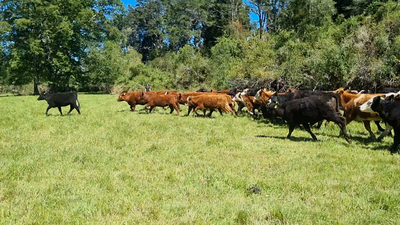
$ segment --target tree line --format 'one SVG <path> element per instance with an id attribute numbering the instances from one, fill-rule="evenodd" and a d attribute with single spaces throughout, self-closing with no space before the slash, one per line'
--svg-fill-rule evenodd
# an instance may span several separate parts
<path id="1" fill-rule="evenodd" d="M 242 87 L 257 86 L 270 87 L 276 83 L 288 88 L 329 90 L 343 86 L 374 91 L 384 86 L 400 87 L 400 8 L 397 1 L 372 0 L 251 0 L 141 0 L 125 9 L 120 0 L 41 0 L 21 1 L 3 0 L 0 4 L 0 87 L 29 85 L 34 87 L 34 92 L 38 93 L 37 85 L 48 84 L 60 91 L 67 90 L 116 92 L 129 89 L 141 89 L 148 83 L 155 89 L 185 89 L 203 87 L 222 89 L 238 86 Z M 250 14 L 255 15 L 255 19 L 251 19 Z"/>

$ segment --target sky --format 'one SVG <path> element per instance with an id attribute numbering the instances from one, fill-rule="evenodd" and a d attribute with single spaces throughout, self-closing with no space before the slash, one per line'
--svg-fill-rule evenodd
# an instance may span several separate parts
<path id="1" fill-rule="evenodd" d="M 132 6 L 136 5 L 136 0 L 121 0 L 121 2 L 123 2 L 125 6 L 125 8 L 129 7 L 126 5 L 134 5 Z"/>

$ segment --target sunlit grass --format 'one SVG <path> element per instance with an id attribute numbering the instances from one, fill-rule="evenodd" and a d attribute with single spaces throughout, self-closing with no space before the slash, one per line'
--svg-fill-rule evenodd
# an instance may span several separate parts
<path id="1" fill-rule="evenodd" d="M 4 224 L 58 224 L 62 223 L 85 224 L 134 224 L 174 224 L 183 223 L 210 224 L 237 223 L 260 224 L 272 223 L 323 224 L 329 223 L 350 224 L 394 224 L 399 221 L 400 203 L 400 156 L 390 156 L 388 149 L 393 140 L 389 136 L 382 142 L 369 142 L 367 133 L 361 124 L 353 122 L 347 127 L 354 143 L 350 145 L 339 135 L 339 129 L 334 123 L 314 132 L 319 140 L 314 142 L 306 131 L 295 129 L 292 140 L 286 139 L 288 127 L 263 120 L 255 121 L 251 117 L 213 114 L 213 118 L 185 117 L 186 107 L 182 106 L 183 112 L 181 116 L 159 108 L 152 114 L 146 114 L 139 105 L 136 112 L 130 112 L 127 104 L 116 101 L 117 96 L 107 95 L 87 95 L 79 94 L 82 110 L 81 116 L 74 110 L 70 116 L 59 116 L 58 109 L 51 109 L 49 118 L 44 115 L 47 105 L 45 101 L 37 101 L 35 96 L 19 97 L 0 97 L 0 221 Z M 247 190 L 251 187 L 257 187 L 262 191 L 258 195 Z"/>

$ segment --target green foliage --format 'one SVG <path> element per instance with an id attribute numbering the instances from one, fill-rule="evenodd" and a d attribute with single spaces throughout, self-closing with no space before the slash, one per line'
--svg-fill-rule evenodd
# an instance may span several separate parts
<path id="1" fill-rule="evenodd" d="M 130 66 L 137 66 L 131 64 L 138 64 L 137 59 L 131 57 L 135 57 L 135 54 L 130 52 L 135 50 L 129 50 L 125 53 L 121 51 L 120 45 L 110 41 L 106 41 L 103 48 L 96 48 L 94 47 L 90 48 L 88 55 L 88 59 L 86 63 L 86 68 L 87 72 L 84 77 L 78 77 L 76 81 L 80 82 L 80 86 L 87 89 L 91 86 L 98 87 L 102 87 L 103 91 L 109 92 L 112 85 L 116 82 L 119 77 L 126 77 Z"/>
<path id="2" fill-rule="evenodd" d="M 38 82 L 50 82 L 58 86 L 64 87 L 69 85 L 72 79 L 81 75 L 84 62 L 87 56 L 86 48 L 96 42 L 96 43 L 106 41 L 107 25 L 112 17 L 122 9 L 122 4 L 119 0 L 103 1 L 90 0 L 88 1 L 70 0 L 60 1 L 44 1 L 40 0 L 26 1 L 16 1 L 4 0 L 0 5 L 3 10 L 2 23 L 2 32 L 1 41 L 7 52 L 10 76 L 8 78 L 8 83 L 23 84 L 29 83 L 33 81 Z"/>
<path id="3" fill-rule="evenodd" d="M 244 75 L 239 72 L 243 70 L 241 67 L 241 58 L 243 55 L 239 40 L 233 40 L 229 38 L 220 38 L 218 42 L 211 50 L 211 75 L 212 87 L 217 88 L 223 89 L 228 87 L 228 80 L 236 78 L 233 74 L 241 76 Z M 240 69 L 240 71 L 234 71 L 235 67 Z"/>
<path id="4" fill-rule="evenodd" d="M 275 80 L 285 83 L 286 87 L 310 89 L 335 89 L 339 86 L 349 86 L 362 89 L 383 86 L 400 86 L 398 75 L 400 71 L 399 58 L 400 13 L 398 1 L 372 0 L 365 1 L 313 0 L 264 1 L 220 0 L 179 0 L 168 1 L 140 0 L 125 13 L 119 0 L 14 1 L 6 0 L 0 2 L 0 43 L 0 76 L 2 85 L 16 85 L 46 83 L 68 88 L 72 86 L 76 89 L 112 91 L 114 87 L 140 89 L 148 83 L 159 88 L 187 89 L 204 85 L 214 89 L 225 89 L 235 85 L 238 80 L 245 84 L 256 82 L 266 84 Z M 250 25 L 249 11 L 257 14 L 259 27 Z"/>
<path id="5" fill-rule="evenodd" d="M 170 53 L 163 57 L 155 60 L 149 63 L 150 67 L 157 70 L 161 70 L 166 72 L 166 75 L 169 82 L 170 87 L 177 89 L 187 89 L 190 87 L 198 86 L 204 83 L 209 78 L 210 70 L 208 67 L 209 62 L 201 54 L 198 50 L 186 44 L 178 53 Z"/>

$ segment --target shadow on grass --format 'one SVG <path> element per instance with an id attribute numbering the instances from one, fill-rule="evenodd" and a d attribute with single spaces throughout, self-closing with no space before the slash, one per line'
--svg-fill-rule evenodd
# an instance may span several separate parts
<path id="1" fill-rule="evenodd" d="M 292 136 L 289 138 L 288 138 L 285 136 L 281 136 L 265 135 L 256 135 L 256 137 L 261 138 L 272 138 L 284 140 L 288 140 L 298 142 L 303 142 L 312 141 L 314 140 L 310 137 L 311 138 L 302 137 L 298 137 Z M 317 141 L 319 141 L 318 139 Z"/>

